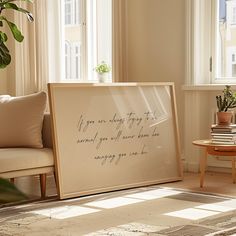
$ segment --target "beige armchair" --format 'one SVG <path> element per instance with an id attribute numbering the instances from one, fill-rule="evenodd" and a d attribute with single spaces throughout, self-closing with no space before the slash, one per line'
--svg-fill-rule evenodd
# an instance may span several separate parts
<path id="1" fill-rule="evenodd" d="M 40 177 L 41 196 L 43 199 L 46 195 L 46 174 L 54 171 L 54 161 L 52 147 L 52 143 L 50 121 L 50 115 L 45 113 L 44 117 L 42 133 L 43 144 L 43 148 L 0 148 L 0 177 L 7 178 L 11 179 L 12 183 L 14 180 L 14 178 L 24 176 L 35 175 L 39 175 Z"/>

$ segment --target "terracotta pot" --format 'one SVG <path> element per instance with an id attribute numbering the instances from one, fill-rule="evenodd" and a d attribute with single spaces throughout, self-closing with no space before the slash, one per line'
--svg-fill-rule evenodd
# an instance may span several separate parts
<path id="1" fill-rule="evenodd" d="M 217 112 L 218 124 L 223 125 L 227 125 L 231 124 L 233 113 L 231 112 Z"/>

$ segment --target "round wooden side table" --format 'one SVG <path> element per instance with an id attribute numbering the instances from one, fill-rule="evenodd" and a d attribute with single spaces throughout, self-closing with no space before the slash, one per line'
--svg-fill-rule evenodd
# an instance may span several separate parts
<path id="1" fill-rule="evenodd" d="M 229 144 L 215 144 L 209 139 L 205 139 L 207 140 L 196 140 L 192 142 L 194 145 L 199 146 L 205 148 L 205 155 L 201 156 L 200 159 L 200 187 L 203 187 L 204 180 L 205 174 L 206 164 L 208 155 L 223 156 L 230 156 L 232 161 L 232 173 L 233 183 L 235 183 L 236 181 L 236 171 L 235 167 L 236 149 L 236 143 L 235 145 Z"/>

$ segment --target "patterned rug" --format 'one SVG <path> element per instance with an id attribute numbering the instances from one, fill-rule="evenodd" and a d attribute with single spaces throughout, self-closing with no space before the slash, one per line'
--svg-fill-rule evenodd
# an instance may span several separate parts
<path id="1" fill-rule="evenodd" d="M 163 188 L 156 186 L 151 187 L 147 187 L 94 195 L 85 197 L 58 201 L 50 199 L 44 202 L 30 203 L 7 207 L 0 208 L 0 236 L 45 236 L 49 235 L 66 236 L 76 236 L 80 235 L 97 236 L 192 236 L 221 236 L 236 235 L 236 199 L 218 196 L 187 192 L 179 190 Z"/>

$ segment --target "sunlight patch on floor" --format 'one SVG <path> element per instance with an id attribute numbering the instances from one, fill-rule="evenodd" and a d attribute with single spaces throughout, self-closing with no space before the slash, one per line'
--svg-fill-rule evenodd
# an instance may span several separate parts
<path id="1" fill-rule="evenodd" d="M 218 203 L 220 205 L 225 207 L 229 207 L 235 210 L 236 208 L 236 199 L 231 199 L 233 200 L 229 200 Z"/>
<path id="2" fill-rule="evenodd" d="M 132 204 L 137 203 L 143 202 L 144 200 L 128 198 L 124 197 L 115 197 L 117 198 L 113 198 L 104 200 L 95 201 L 84 204 L 85 206 L 96 207 L 107 209 L 109 209 L 124 206 Z"/>
<path id="3" fill-rule="evenodd" d="M 234 210 L 235 208 L 230 207 L 221 205 L 221 203 L 215 203 L 213 204 L 206 204 L 195 207 L 195 208 L 200 209 L 215 211 L 220 212 L 226 212 Z"/>
<path id="4" fill-rule="evenodd" d="M 171 216 L 179 218 L 182 218 L 192 220 L 198 220 L 207 217 L 219 214 L 219 212 L 209 211 L 200 209 L 192 208 L 188 208 L 186 209 L 177 211 L 166 213 L 163 215 Z"/>
<path id="5" fill-rule="evenodd" d="M 45 216 L 56 219 L 66 219 L 83 215 L 99 212 L 101 210 L 89 208 L 79 206 L 75 206 L 71 205 L 73 206 L 66 206 L 53 208 L 41 210 L 39 210 L 28 212 L 31 213 L 32 213 Z"/>
<path id="6" fill-rule="evenodd" d="M 136 198 L 146 200 L 151 200 L 165 197 L 170 196 L 176 195 L 181 193 L 182 192 L 168 189 L 156 189 L 158 190 L 153 190 L 149 191 L 141 192 L 133 194 L 127 195 L 127 197 Z"/>

